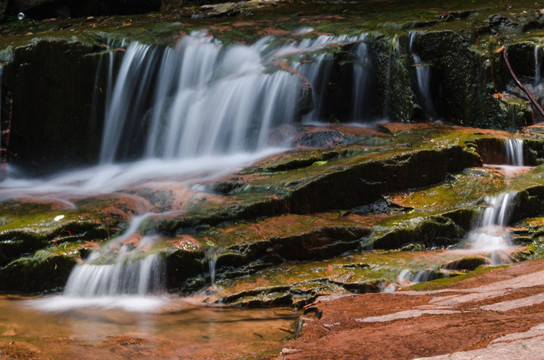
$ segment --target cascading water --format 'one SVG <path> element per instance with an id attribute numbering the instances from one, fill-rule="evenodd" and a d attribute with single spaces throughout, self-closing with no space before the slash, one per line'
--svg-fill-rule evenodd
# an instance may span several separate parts
<path id="1" fill-rule="evenodd" d="M 3 66 L 4 65 L 0 64 L 0 149 L 2 149 L 2 129 L 1 122 L 2 96 L 2 92 L 3 74 Z M 1 159 L 0 159 L 1 162 L 3 160 Z M 1 155 L 1 150 L 0 153 Z"/>
<path id="2" fill-rule="evenodd" d="M 355 53 L 356 57 L 356 63 L 354 64 L 353 93 L 353 120 L 357 122 L 362 120 L 368 115 L 369 97 L 371 81 L 371 76 L 373 69 L 371 58 L 369 52 L 369 45 L 365 42 L 366 34 L 361 37 L 361 41 L 357 46 Z"/>
<path id="3" fill-rule="evenodd" d="M 496 252 L 498 250 L 503 250 L 510 247 L 511 236 L 510 232 L 506 227 L 510 219 L 512 210 L 512 203 L 516 196 L 516 192 L 504 192 L 495 197 L 486 197 L 487 206 L 479 220 L 478 227 L 470 232 L 468 236 L 468 241 L 470 245 L 471 249 L 481 251 L 489 251 L 493 252 L 493 264 L 497 264 L 501 262 L 499 257 Z"/>
<path id="4" fill-rule="evenodd" d="M 535 87 L 539 85 L 541 80 L 541 47 L 540 45 L 536 45 L 534 49 L 535 70 L 534 83 Z"/>
<path id="5" fill-rule="evenodd" d="M 505 145 L 508 165 L 519 166 L 524 166 L 523 157 L 523 141 L 520 139 L 505 139 Z"/>
<path id="6" fill-rule="evenodd" d="M 65 311 L 75 307 L 99 306 L 109 308 L 120 308 L 130 311 L 145 311 L 152 310 L 162 305 L 165 299 L 159 296 L 149 297 L 150 294 L 160 295 L 165 289 L 165 267 L 162 257 L 157 254 L 148 254 L 157 239 L 152 236 L 139 237 L 138 230 L 141 225 L 152 213 L 134 217 L 128 229 L 120 236 L 110 241 L 99 251 L 93 251 L 83 263 L 76 265 L 69 277 L 62 296 L 51 299 L 44 299 L 35 303 L 35 307 L 45 311 Z M 138 244 L 134 247 L 133 242 L 138 240 Z"/>
<path id="7" fill-rule="evenodd" d="M 127 295 L 145 295 L 149 293 L 156 293 L 164 291 L 164 267 L 160 256 L 156 255 L 149 255 L 142 259 L 131 259 L 136 254 L 127 247 L 123 245 L 116 256 L 114 263 L 106 265 L 94 264 L 100 260 L 101 254 L 96 252 L 89 256 L 85 263 L 76 267 L 70 275 L 64 291 L 64 295 L 69 296 L 104 296 Z"/>
<path id="8" fill-rule="evenodd" d="M 66 285 L 64 295 L 69 296 L 109 296 L 130 294 L 135 295 L 142 295 L 164 291 L 164 267 L 160 256 L 145 254 L 153 245 L 155 238 L 151 236 L 144 236 L 136 247 L 132 245 L 121 245 L 127 240 L 137 235 L 139 226 L 152 214 L 147 214 L 134 218 L 124 234 L 108 243 L 108 249 L 120 247 L 114 251 L 110 250 L 92 253 L 83 263 L 76 266 L 70 275 Z M 100 264 L 108 261 L 107 257 L 114 258 L 113 263 Z"/>
<path id="9" fill-rule="evenodd" d="M 412 57 L 416 73 L 418 98 L 420 99 L 421 106 L 426 113 L 433 118 L 435 118 L 436 114 L 432 99 L 430 84 L 430 68 L 427 64 L 423 63 L 420 57 L 414 52 L 413 47 L 417 36 L 417 32 L 411 32 L 409 36 L 409 51 Z"/>
<path id="10" fill-rule="evenodd" d="M 358 38 L 346 36 L 330 36 L 322 35 L 314 40 L 306 39 L 297 44 L 293 42 L 282 47 L 276 54 L 283 56 L 300 53 L 290 65 L 296 70 L 300 72 L 310 83 L 312 90 L 312 98 L 314 107 L 312 111 L 304 116 L 304 122 L 317 122 L 326 120 L 323 108 L 326 102 L 327 86 L 330 80 L 332 67 L 334 58 L 333 54 L 325 51 L 311 56 L 307 56 L 307 52 L 318 52 L 328 45 L 333 44 L 338 44 L 356 41 Z M 354 82 L 360 78 L 355 75 Z"/>
<path id="11" fill-rule="evenodd" d="M 78 194 L 89 192 L 116 192 L 150 178 L 156 181 L 162 177 L 179 179 L 192 170 L 198 174 L 207 169 L 230 169 L 246 162 L 255 160 L 255 156 L 238 158 L 240 153 L 248 153 L 270 148 L 269 134 L 274 126 L 293 123 L 297 117 L 297 108 L 305 75 L 312 84 L 316 103 L 322 102 L 325 92 L 320 78 L 330 65 L 330 56 L 327 52 L 318 53 L 328 44 L 353 42 L 361 39 L 347 36 L 338 37 L 321 36 L 313 40 L 274 45 L 273 38 L 264 38 L 251 46 L 235 45 L 226 47 L 213 38 L 199 32 L 183 38 L 176 49 L 154 47 L 134 42 L 127 47 L 120 64 L 114 64 L 118 57 L 114 48 L 105 53 L 99 71 L 103 71 L 104 60 L 107 60 L 107 80 L 104 129 L 98 167 L 60 175 L 51 179 L 45 185 L 29 180 L 23 185 L 29 194 L 53 193 Z M 94 300 L 96 305 L 105 298 L 109 307 L 116 298 L 162 292 L 164 279 L 164 268 L 158 255 L 145 255 L 154 239 L 144 236 L 137 247 L 121 244 L 138 236 L 138 228 L 145 217 L 134 217 L 124 235 L 113 240 L 74 269 L 66 285 L 63 299 Z M 356 65 L 354 90 L 358 98 L 363 97 L 367 87 L 366 80 L 370 66 L 367 45 L 362 42 L 356 49 L 356 55 L 360 57 L 360 63 Z M 215 282 L 215 255 L 209 258 L 211 283 Z M 320 108 L 307 119 L 318 119 Z M 4 183 L 7 197 L 10 187 L 9 181 Z M 363 107 L 353 111 L 362 117 Z M 312 53 L 313 61 L 307 63 L 308 53 Z M 287 64 L 294 72 L 280 64 Z M 118 69 L 115 79 L 112 71 Z M 97 81 L 103 76 L 97 73 Z M 67 201 L 74 208 L 74 203 Z"/>
<path id="12" fill-rule="evenodd" d="M 323 53 L 312 59 L 311 60 L 301 61 L 294 64 L 294 68 L 302 73 L 312 86 L 312 98 L 314 107 L 310 113 L 305 116 L 305 120 L 308 122 L 322 120 L 324 116 L 322 107 L 323 107 L 327 84 L 329 80 L 333 57 L 332 54 L 327 53 Z"/>
<path id="13" fill-rule="evenodd" d="M 102 163 L 110 163 L 116 160 L 129 158 L 130 153 L 147 158 L 180 159 L 222 153 L 232 153 L 263 149 L 268 145 L 268 135 L 272 126 L 292 123 L 296 116 L 296 107 L 302 78 L 286 71 L 267 72 L 263 51 L 268 47 L 267 38 L 251 46 L 236 45 L 225 48 L 211 37 L 196 33 L 183 38 L 177 49 L 162 50 L 134 42 L 129 46 L 123 59 L 106 113 L 105 128 L 100 158 Z"/>
<path id="14" fill-rule="evenodd" d="M 266 148 L 272 126 L 292 123 L 296 116 L 298 97 L 302 81 L 301 77 L 291 72 L 279 70 L 270 73 L 266 70 L 277 59 L 288 55 L 321 49 L 325 44 L 342 39 L 323 37 L 298 44 L 288 44 L 278 48 L 269 48 L 271 38 L 265 38 L 251 46 L 237 45 L 225 48 L 217 41 L 203 34 L 195 34 L 183 38 L 177 49 L 160 49 L 137 43 L 130 44 L 123 57 L 114 83 L 106 89 L 105 127 L 100 157 L 100 172 L 95 174 L 95 184 L 80 181 L 80 175 L 68 174 L 58 183 L 75 183 L 84 188 L 116 191 L 131 183 L 122 181 L 114 186 L 123 171 L 130 171 L 130 167 L 115 165 L 115 161 L 142 158 L 146 172 L 160 177 L 161 172 L 152 170 L 157 162 L 167 163 L 169 168 L 181 168 L 187 166 L 198 169 L 191 161 L 196 160 L 200 165 L 203 156 L 216 157 Z M 155 238 L 144 236 L 137 247 L 122 244 L 138 236 L 138 228 L 146 216 L 132 218 L 130 226 L 122 236 L 112 240 L 99 252 L 95 252 L 73 270 L 65 287 L 64 299 L 83 298 L 99 301 L 129 296 L 139 296 L 164 291 L 164 268 L 159 255 L 145 255 Z M 209 261 L 211 284 L 215 283 L 215 254 L 211 254 Z M 108 79 L 113 80 L 112 71 L 115 57 L 111 51 L 108 56 Z M 222 160 L 213 167 L 228 167 L 230 161 Z M 141 175 L 134 173 L 128 177 L 142 179 Z M 170 161 L 178 162 L 175 167 Z"/>

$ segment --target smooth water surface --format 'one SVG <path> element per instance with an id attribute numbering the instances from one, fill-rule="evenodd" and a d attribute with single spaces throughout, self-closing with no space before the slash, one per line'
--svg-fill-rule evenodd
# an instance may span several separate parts
<path id="1" fill-rule="evenodd" d="M 297 314 L 287 309 L 270 309 L 248 310 L 227 308 L 218 306 L 206 306 L 181 298 L 162 298 L 163 306 L 155 311 L 138 313 L 115 310 L 100 310 L 92 306 L 75 309 L 69 307 L 50 312 L 35 309 L 48 300 L 0 296 L 0 358 L 4 355 L 26 354 L 45 359 L 97 359 L 176 358 L 191 359 L 252 358 L 264 353 L 279 355 L 282 340 L 292 335 L 294 320 Z"/>

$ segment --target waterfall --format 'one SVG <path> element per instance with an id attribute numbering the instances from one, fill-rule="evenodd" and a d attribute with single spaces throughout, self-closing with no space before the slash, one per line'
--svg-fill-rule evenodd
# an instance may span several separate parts
<path id="1" fill-rule="evenodd" d="M 505 139 L 505 145 L 508 165 L 520 166 L 524 166 L 523 157 L 523 141 L 520 139 Z"/>
<path id="2" fill-rule="evenodd" d="M 478 227 L 470 232 L 468 236 L 468 241 L 472 249 L 483 251 L 494 251 L 508 248 L 510 245 L 510 232 L 506 229 L 511 215 L 512 207 L 512 203 L 516 196 L 516 192 L 504 192 L 495 197 L 486 197 L 487 206 L 479 220 Z M 495 259 L 493 262 L 496 263 Z"/>
<path id="3" fill-rule="evenodd" d="M 304 117 L 304 122 L 311 122 L 328 121 L 322 105 L 326 104 L 327 86 L 332 75 L 331 72 L 334 59 L 334 54 L 325 51 L 317 54 L 311 54 L 313 52 L 318 52 L 328 45 L 333 44 L 339 44 L 356 41 L 357 37 L 341 36 L 329 36 L 323 35 L 313 40 L 305 39 L 298 44 L 292 43 L 282 47 L 276 54 L 286 55 L 290 53 L 294 54 L 299 53 L 299 56 L 292 62 L 291 66 L 298 71 L 307 79 L 311 86 L 312 90 L 313 110 Z M 355 82 L 358 77 L 354 77 Z M 307 56 L 309 52 L 311 56 Z"/>
<path id="4" fill-rule="evenodd" d="M 3 151 L 1 150 L 2 148 L 2 125 L 1 120 L 2 122 L 2 111 L 1 113 L 2 107 L 2 94 L 3 74 L 3 65 L 0 64 L 0 162 L 3 161 Z"/>
<path id="5" fill-rule="evenodd" d="M 131 258 L 131 252 L 128 247 L 123 246 L 116 257 L 115 263 L 106 265 L 92 264 L 100 259 L 100 255 L 97 251 L 83 264 L 76 267 L 71 273 L 65 288 L 64 296 L 82 296 L 86 297 L 95 296 L 138 295 L 144 295 L 164 291 L 164 266 L 161 258 L 158 254 L 148 256 L 142 259 L 135 260 Z"/>
<path id="6" fill-rule="evenodd" d="M 251 46 L 237 45 L 226 47 L 211 37 L 197 32 L 183 38 L 176 49 L 169 48 L 163 49 L 133 42 L 127 49 L 121 64 L 106 111 L 105 127 L 100 157 L 101 163 L 111 163 L 117 160 L 128 160 L 132 157 L 175 159 L 258 150 L 268 146 L 268 135 L 272 126 L 293 123 L 302 79 L 291 72 L 280 70 L 269 72 L 273 58 L 265 53 L 270 39 L 266 38 Z"/>
<path id="7" fill-rule="evenodd" d="M 412 31 L 409 36 L 409 51 L 411 55 L 413 60 L 413 64 L 415 68 L 417 84 L 417 93 L 420 100 L 421 105 L 424 111 L 430 116 L 434 118 L 436 115 L 432 99 L 430 84 L 430 68 L 427 64 L 423 63 L 420 57 L 413 50 L 413 46 L 418 33 Z"/>
<path id="8" fill-rule="evenodd" d="M 366 34 L 361 37 L 361 42 L 357 47 L 355 52 L 356 58 L 356 63 L 354 64 L 353 93 L 353 120 L 357 122 L 363 120 L 368 114 L 368 107 L 370 104 L 368 97 L 370 94 L 371 76 L 373 69 L 371 58 L 369 52 L 369 45 L 365 42 Z"/>
<path id="9" fill-rule="evenodd" d="M 122 243 L 138 237 L 138 230 L 140 226 L 152 213 L 133 218 L 129 227 L 124 234 L 108 243 L 107 248 L 100 251 L 94 251 L 83 263 L 76 266 L 71 273 L 65 288 L 64 295 L 71 297 L 85 297 L 131 295 L 144 295 L 164 291 L 165 273 L 164 265 L 161 256 L 156 254 L 152 255 L 147 254 L 156 239 L 151 236 L 143 236 L 137 246 Z"/>
<path id="10" fill-rule="evenodd" d="M 295 63 L 294 68 L 302 73 L 310 83 L 312 88 L 312 98 L 314 106 L 313 110 L 305 116 L 305 121 L 322 121 L 328 119 L 324 119 L 323 108 L 327 87 L 331 74 L 331 69 L 333 61 L 333 55 L 329 53 L 323 53 L 313 58 L 313 59 Z"/>
<path id="11" fill-rule="evenodd" d="M 540 51 L 541 47 L 540 45 L 536 45 L 534 49 L 535 69 L 534 86 L 535 86 L 539 85 L 541 78 L 540 80 L 541 74 L 541 70 Z"/>

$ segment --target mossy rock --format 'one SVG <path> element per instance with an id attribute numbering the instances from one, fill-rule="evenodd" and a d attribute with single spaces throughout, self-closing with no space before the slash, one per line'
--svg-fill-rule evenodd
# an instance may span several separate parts
<path id="1" fill-rule="evenodd" d="M 428 218 L 417 217 L 398 222 L 381 225 L 375 227 L 372 235 L 365 243 L 366 247 L 371 247 L 375 249 L 397 249 L 409 243 L 424 243 L 427 248 L 448 246 L 455 243 L 464 235 L 464 231 L 449 218 L 438 216 L 426 217 Z"/>
<path id="2" fill-rule="evenodd" d="M 30 257 L 20 258 L 0 268 L 0 291 L 7 292 L 15 292 L 34 293 L 62 289 L 66 282 L 73 267 L 77 264 L 79 257 L 78 252 L 73 252 L 69 254 L 59 254 L 44 252 Z"/>
<path id="3" fill-rule="evenodd" d="M 414 111 L 416 107 L 417 100 L 410 81 L 409 64 L 409 57 L 397 51 L 399 38 L 396 36 L 392 38 L 378 35 L 370 44 L 373 56 L 373 62 L 376 73 L 376 81 L 373 91 L 376 95 L 375 102 L 375 113 L 384 118 L 388 118 L 394 121 L 409 121 L 414 119 Z"/>
<path id="4" fill-rule="evenodd" d="M 455 260 L 444 265 L 443 268 L 447 270 L 459 270 L 472 271 L 479 267 L 479 266 L 486 265 L 490 264 L 490 261 L 483 257 L 475 256 L 473 257 L 466 257 L 459 260 Z"/>
<path id="5" fill-rule="evenodd" d="M 431 31 L 418 34 L 414 44 L 414 51 L 418 53 L 424 62 L 433 64 L 433 76 L 436 80 L 432 93 L 439 95 L 436 103 L 439 116 L 453 122 L 465 125 L 488 128 L 507 128 L 511 127 L 501 116 L 501 111 L 498 100 L 492 96 L 495 91 L 491 69 L 491 63 L 485 55 L 477 51 L 462 37 L 454 31 Z"/>
<path id="6" fill-rule="evenodd" d="M 27 172 L 37 174 L 59 169 L 93 163 L 97 160 L 103 123 L 97 120 L 102 114 L 93 113 L 93 97 L 98 90 L 95 86 L 105 88 L 104 84 L 96 83 L 96 74 L 100 59 L 99 53 L 103 48 L 77 41 L 63 40 L 41 40 L 27 46 L 15 49 L 13 61 L 5 69 L 5 77 L 4 86 L 10 89 L 13 102 L 10 135 L 9 158 L 12 163 L 22 167 Z"/>

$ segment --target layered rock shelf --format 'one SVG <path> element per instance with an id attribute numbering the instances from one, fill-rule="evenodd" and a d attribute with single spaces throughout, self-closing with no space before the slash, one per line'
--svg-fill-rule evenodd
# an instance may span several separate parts
<path id="1" fill-rule="evenodd" d="M 512 350 L 512 344 L 530 345 L 541 337 L 541 325 L 532 315 L 541 313 L 540 275 L 544 250 L 544 129 L 538 105 L 544 101 L 542 78 L 544 10 L 532 1 L 503 4 L 461 1 L 449 4 L 380 2 L 296 2 L 280 0 L 232 2 L 130 1 L 123 7 L 119 1 L 50 2 L 0 1 L 0 293 L 34 295 L 62 293 L 74 268 L 117 273 L 109 286 L 92 284 L 103 293 L 148 296 L 145 271 L 153 267 L 158 279 L 153 291 L 190 299 L 200 305 L 250 309 L 285 306 L 304 313 L 293 327 L 290 341 L 258 358 L 407 358 L 470 351 L 469 355 Z M 400 337 L 402 324 L 414 327 L 412 346 Z M 427 347 L 425 335 L 441 333 L 440 347 Z M 463 345 L 458 330 L 471 323 L 471 339 Z M 488 338 L 481 334 L 486 322 L 500 323 Z M 362 338 L 392 345 L 386 349 L 361 343 Z M 495 247 L 476 246 L 476 237 L 495 241 Z M 0 359 L 10 349 L 0 331 Z M 216 356 L 195 351 L 195 359 Z M 504 326 L 519 315 L 511 332 Z"/>

